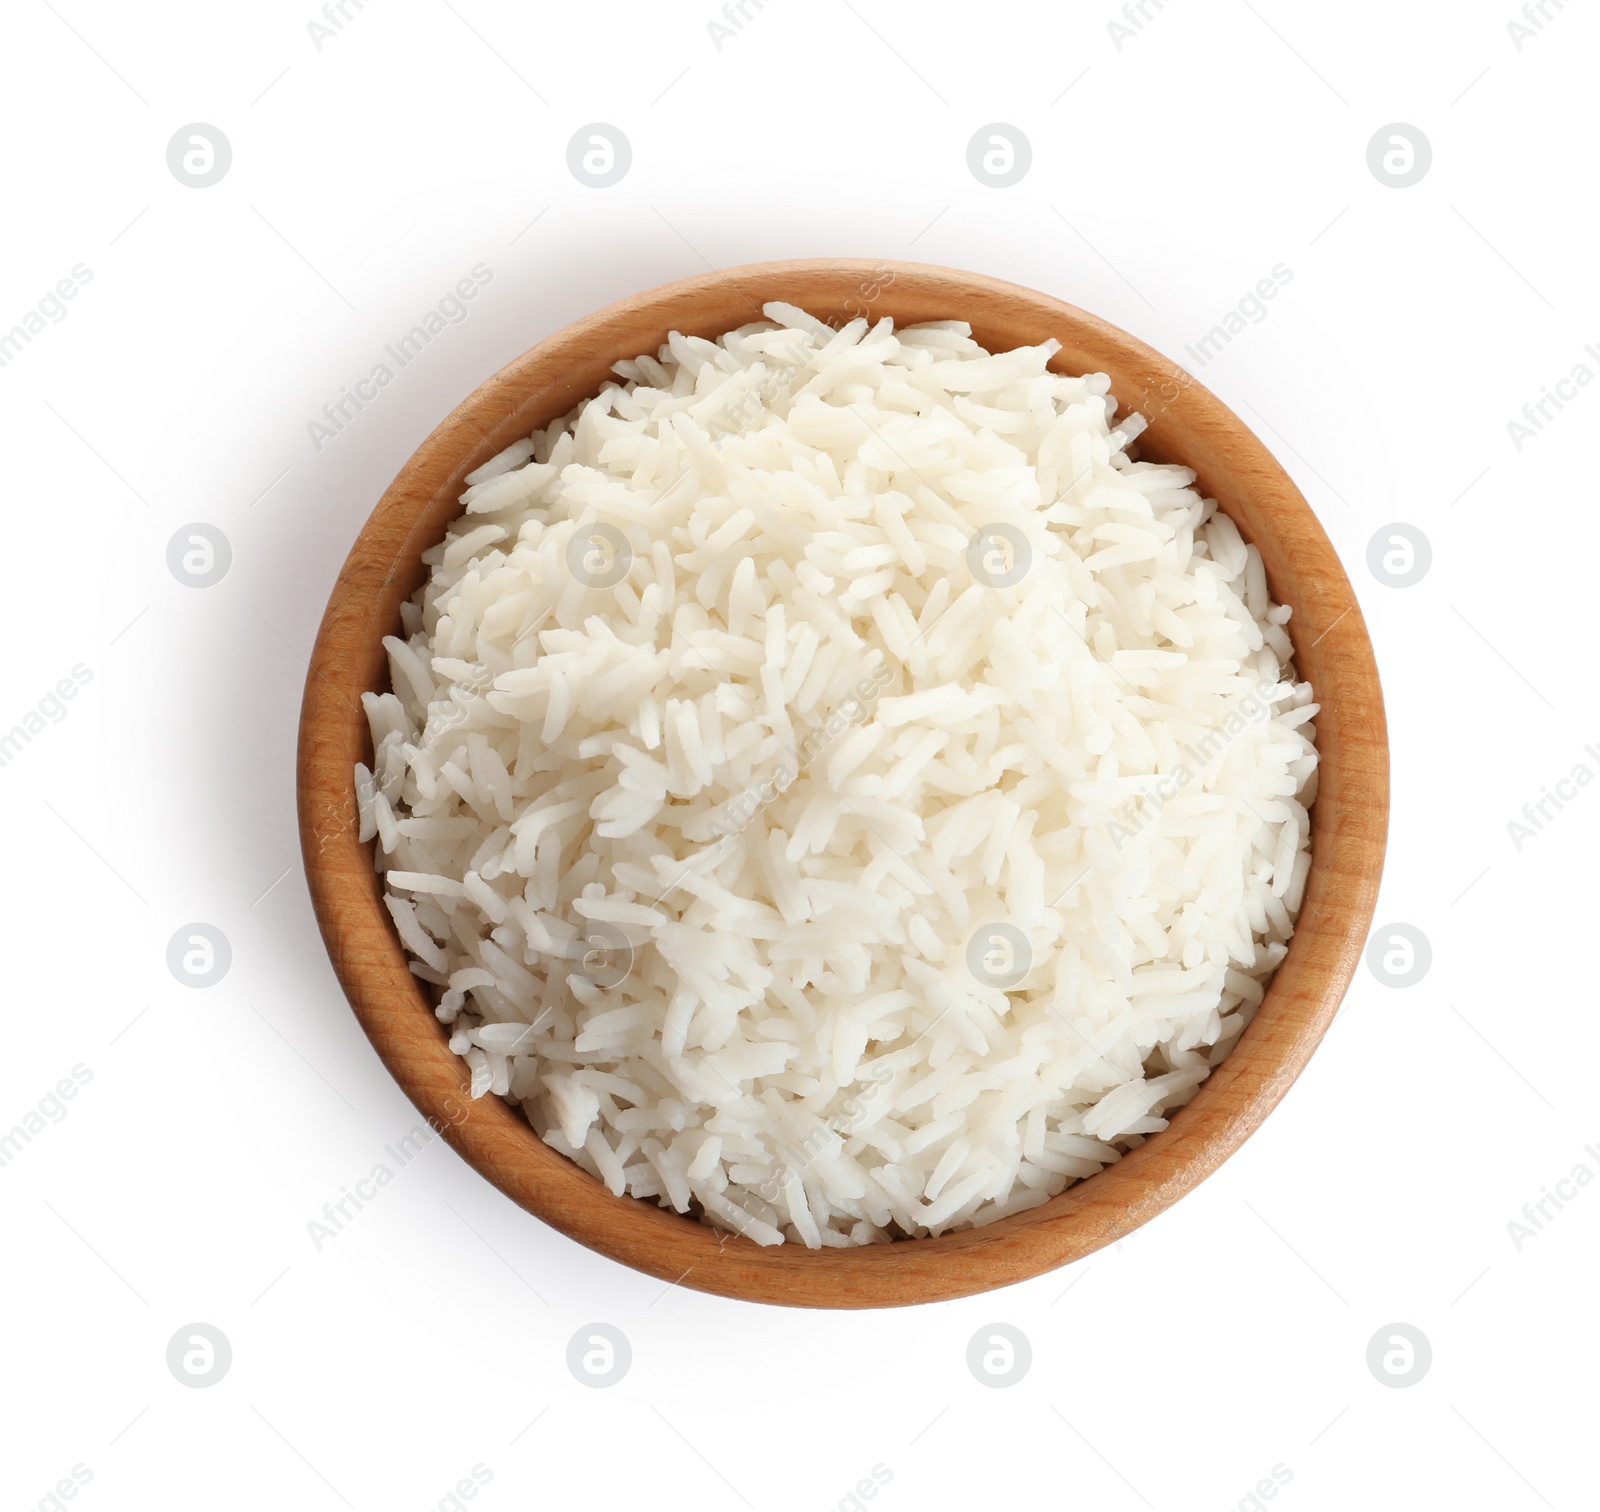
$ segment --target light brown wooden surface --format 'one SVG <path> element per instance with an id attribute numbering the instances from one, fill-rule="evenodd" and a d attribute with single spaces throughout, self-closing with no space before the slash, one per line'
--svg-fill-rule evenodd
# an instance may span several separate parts
<path id="1" fill-rule="evenodd" d="M 552 336 L 487 380 L 426 440 L 380 500 L 340 573 L 314 648 L 299 728 L 299 811 L 303 853 L 315 910 L 338 978 L 381 1058 L 417 1106 L 469 1162 L 529 1211 L 584 1244 L 662 1279 L 732 1297 L 799 1306 L 873 1307 L 948 1299 L 1026 1279 L 1115 1241 L 1183 1196 L 1238 1148 L 1286 1093 L 1328 1027 L 1361 956 L 1375 901 L 1388 823 L 1388 758 L 1383 704 L 1369 636 L 1348 580 L 1323 530 L 1282 468 L 1237 417 L 1172 362 L 1115 328 L 1057 299 L 979 275 L 917 264 L 817 260 L 753 265 L 681 281 L 613 305 Z M 614 360 L 656 350 L 671 328 L 709 338 L 759 317 L 761 303 L 778 297 L 820 316 L 892 315 L 897 323 L 960 318 L 991 351 L 1057 338 L 1056 370 L 1108 372 L 1122 409 L 1141 409 L 1152 423 L 1138 444 L 1143 458 L 1186 463 L 1262 553 L 1273 597 L 1294 607 L 1289 629 L 1300 670 L 1319 700 L 1320 791 L 1312 812 L 1312 869 L 1298 929 L 1257 1015 L 1234 1050 L 1166 1129 L 1109 1169 L 1030 1211 L 972 1231 L 851 1249 L 762 1248 L 636 1198 L 611 1196 L 596 1180 L 539 1141 L 520 1113 L 495 1096 L 471 1100 L 465 1063 L 452 1053 L 383 907 L 370 844 L 358 844 L 351 772 L 372 754 L 359 694 L 388 687 L 382 636 L 399 631 L 399 607 L 426 576 L 418 555 L 444 535 L 468 470 L 597 391 Z"/>

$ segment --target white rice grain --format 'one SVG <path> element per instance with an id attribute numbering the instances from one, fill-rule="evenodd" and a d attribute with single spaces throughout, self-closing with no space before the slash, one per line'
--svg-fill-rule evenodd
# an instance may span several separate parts
<path id="1" fill-rule="evenodd" d="M 544 1140 L 604 1183 L 768 1245 L 852 1246 L 982 1224 L 1044 1202 L 1161 1130 L 1238 1039 L 1285 952 L 1309 876 L 1317 704 L 1289 661 L 1288 607 L 1271 603 L 1261 558 L 1185 469 L 1131 458 L 1143 417 L 1116 414 L 1106 377 L 1051 374 L 1055 343 L 990 355 L 958 320 L 905 329 L 859 319 L 839 330 L 780 302 L 717 343 L 674 333 L 659 351 L 619 363 L 605 393 L 468 474 L 460 518 L 424 557 L 431 574 L 386 645 L 392 692 L 364 696 L 375 758 L 354 773 L 359 835 L 373 841 L 390 914 L 480 1095 L 509 1096 Z"/>

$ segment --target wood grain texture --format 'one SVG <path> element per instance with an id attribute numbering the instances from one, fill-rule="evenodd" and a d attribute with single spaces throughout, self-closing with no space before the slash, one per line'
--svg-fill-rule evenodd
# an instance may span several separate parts
<path id="1" fill-rule="evenodd" d="M 475 390 L 424 442 L 380 500 L 337 579 L 313 653 L 301 715 L 298 776 L 301 840 L 313 903 L 337 976 L 381 1058 L 420 1110 L 470 1163 L 530 1212 L 592 1249 L 665 1280 L 739 1299 L 813 1307 L 874 1307 L 950 1299 L 1026 1279 L 1112 1243 L 1183 1196 L 1234 1152 L 1285 1094 L 1327 1029 L 1362 954 L 1382 867 L 1388 816 L 1388 756 L 1383 703 L 1370 640 L 1347 576 L 1309 506 L 1262 443 L 1215 397 L 1163 356 L 1107 323 L 1051 297 L 979 275 L 919 264 L 818 260 L 752 265 L 685 280 L 612 305 L 545 340 Z M 1187 464 L 1262 554 L 1274 598 L 1293 607 L 1289 628 L 1298 667 L 1319 700 L 1320 793 L 1312 810 L 1312 867 L 1299 926 L 1252 1025 L 1171 1126 L 1107 1170 L 1032 1210 L 973 1231 L 852 1249 L 762 1248 L 642 1200 L 612 1196 L 599 1182 L 539 1141 L 520 1113 L 495 1096 L 471 1100 L 465 1063 L 450 1052 L 425 987 L 412 974 L 382 900 L 370 844 L 358 844 L 352 789 L 353 764 L 373 759 L 359 694 L 388 687 L 382 636 L 399 631 L 399 606 L 425 579 L 420 557 L 457 513 L 465 473 L 598 390 L 614 360 L 656 350 L 671 328 L 711 338 L 752 319 L 775 297 L 824 317 L 855 315 L 875 284 L 869 313 L 903 323 L 960 317 L 991 351 L 1054 337 L 1062 346 L 1051 367 L 1064 372 L 1106 371 L 1122 407 L 1142 410 L 1152 423 L 1138 445 L 1143 458 Z"/>

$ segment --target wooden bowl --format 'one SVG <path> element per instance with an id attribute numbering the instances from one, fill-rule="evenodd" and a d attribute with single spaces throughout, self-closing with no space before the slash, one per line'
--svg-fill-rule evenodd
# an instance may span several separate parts
<path id="1" fill-rule="evenodd" d="M 337 975 L 380 1057 L 423 1114 L 466 1159 L 524 1208 L 583 1244 L 658 1278 L 730 1297 L 811 1307 L 874 1307 L 949 1299 L 1023 1280 L 1080 1258 L 1132 1231 L 1184 1195 L 1234 1152 L 1285 1094 L 1325 1032 L 1356 968 L 1371 921 L 1387 833 L 1388 769 L 1385 717 L 1372 648 L 1353 590 L 1320 524 L 1279 463 L 1235 415 L 1177 366 L 1122 331 L 1058 299 L 980 275 L 918 264 L 812 260 L 751 265 L 685 280 L 616 303 L 550 337 L 485 381 L 427 438 L 380 500 L 345 562 L 322 621 L 304 693 L 298 758 L 299 820 L 310 894 Z M 825 318 L 892 315 L 898 324 L 960 317 L 991 351 L 1056 337 L 1058 371 L 1108 373 L 1121 406 L 1141 410 L 1152 423 L 1137 445 L 1143 458 L 1186 463 L 1262 554 L 1273 597 L 1294 607 L 1289 627 L 1298 669 L 1318 697 L 1319 795 L 1312 811 L 1312 867 L 1298 930 L 1252 1024 L 1171 1125 L 1106 1170 L 1034 1209 L 973 1230 L 850 1249 L 763 1248 L 637 1198 L 612 1196 L 598 1181 L 540 1141 L 521 1113 L 495 1095 L 472 1101 L 465 1063 L 453 1054 L 383 906 L 370 843 L 360 844 L 352 783 L 353 764 L 373 759 L 360 693 L 388 687 L 382 636 L 399 631 L 399 607 L 425 580 L 419 553 L 442 538 L 469 470 L 597 391 L 615 360 L 657 350 L 672 329 L 711 338 L 758 317 L 763 302 L 778 298 Z"/>

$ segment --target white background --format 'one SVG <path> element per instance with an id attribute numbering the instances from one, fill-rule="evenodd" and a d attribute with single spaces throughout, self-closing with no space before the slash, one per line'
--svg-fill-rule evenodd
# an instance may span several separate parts
<path id="1" fill-rule="evenodd" d="M 772 0 L 718 50 L 711 1 L 532 9 L 493 0 L 371 0 L 318 49 L 311 5 L 17 0 L 6 8 L 0 332 L 81 262 L 93 279 L 0 373 L 10 650 L 0 671 L 0 729 L 20 721 L 80 662 L 93 681 L 0 771 L 11 967 L 0 1133 L 81 1064 L 93 1080 L 0 1171 L 0 1486 L 6 1508 L 37 1508 L 75 1464 L 93 1473 L 75 1508 L 438 1508 L 476 1464 L 493 1474 L 472 1507 L 839 1508 L 875 1464 L 893 1473 L 873 1507 L 1238 1508 L 1281 1465 L 1277 1509 L 1593 1507 L 1596 1184 L 1517 1248 L 1506 1225 L 1600 1144 L 1591 1064 L 1593 863 L 1600 790 L 1587 789 L 1518 850 L 1506 825 L 1600 741 L 1593 697 L 1594 427 L 1600 395 L 1587 388 L 1519 451 L 1506 425 L 1600 341 L 1593 277 L 1593 11 L 1568 5 L 1515 45 L 1512 2 L 1304 7 L 1277 0 L 1171 0 L 1116 46 L 1111 3 L 938 9 L 904 0 Z M 912 1311 L 820 1315 L 730 1303 L 626 1271 L 541 1226 L 436 1142 L 319 1252 L 306 1225 L 418 1121 L 345 1007 L 315 930 L 296 847 L 292 759 L 304 660 L 341 560 L 384 485 L 450 405 L 524 348 L 600 304 L 712 265 L 827 254 L 921 259 L 1000 275 L 1082 304 L 1182 361 L 1260 432 L 1302 487 L 1340 550 L 1371 626 L 1387 693 L 1394 760 L 1393 832 L 1379 915 L 1427 934 L 1433 968 L 1405 991 L 1362 973 L 1309 1071 L 1246 1149 L 1191 1197 L 1114 1249 L 1009 1291 Z M 478 262 L 494 274 L 469 311 L 319 453 L 306 424 Z M 598 1320 L 628 1335 L 633 1368 L 608 1391 L 580 1386 L 564 1364 L 568 1338 Z M 164 964 L 168 938 L 198 920 L 227 935 L 233 968 L 209 990 L 181 986 Z M 1020 1327 L 1034 1351 L 1026 1379 L 995 1391 L 967 1371 L 967 1340 L 991 1321 Z M 568 138 L 592 121 L 626 133 L 634 163 L 615 188 L 586 188 L 565 167 Z M 164 1363 L 168 1338 L 198 1320 L 231 1340 L 232 1370 L 208 1390 L 182 1386 Z M 985 188 L 967 169 L 967 141 L 998 120 L 1032 141 L 1032 171 L 1012 189 Z M 1394 520 L 1426 533 L 1434 565 L 1416 587 L 1386 588 L 1367 569 L 1368 540 Z M 168 538 L 196 520 L 226 533 L 233 566 L 214 588 L 187 587 L 166 568 Z M 234 150 L 226 178 L 197 190 L 168 172 L 167 141 L 192 121 L 220 127 Z M 1202 369 L 1184 353 L 1279 262 L 1294 274 L 1269 311 Z M 1367 168 L 1368 139 L 1394 121 L 1426 134 L 1434 164 L 1416 187 L 1385 187 Z M 1396 1390 L 1368 1371 L 1368 1339 L 1394 1321 L 1422 1330 L 1434 1354 L 1425 1379 Z"/>

